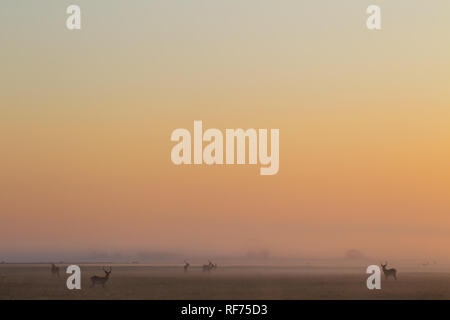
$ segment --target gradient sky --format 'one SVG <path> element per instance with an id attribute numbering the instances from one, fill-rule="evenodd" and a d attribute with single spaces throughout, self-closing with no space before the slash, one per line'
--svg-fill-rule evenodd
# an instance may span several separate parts
<path id="1" fill-rule="evenodd" d="M 249 249 L 263 248 L 280 255 L 317 256 L 342 256 L 347 249 L 356 248 L 370 256 L 433 257 L 441 259 L 450 256 L 450 4 L 449 0 L 359 1 L 312 0 L 142 1 L 50 1 L 2 0 L 0 7 L 0 150 L 0 253 L 58 250 L 144 249 L 243 254 Z M 170 160 L 170 133 L 177 128 L 192 128 L 194 120 L 202 120 L 204 128 L 280 128 L 280 170 L 276 176 L 260 176 L 255 166 L 174 166 Z M 370 32 L 365 27 L 367 5 L 377 3 L 382 9 L 382 31 Z M 82 11 L 82 31 L 68 31 L 65 27 L 67 5 L 79 4 Z"/>

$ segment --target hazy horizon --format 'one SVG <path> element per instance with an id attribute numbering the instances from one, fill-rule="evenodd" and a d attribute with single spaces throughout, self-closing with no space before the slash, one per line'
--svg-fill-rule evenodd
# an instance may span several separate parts
<path id="1" fill-rule="evenodd" d="M 411 267 L 419 267 L 423 264 L 436 267 L 440 270 L 450 267 L 450 258 L 436 259 L 436 257 L 419 255 L 407 257 L 391 256 L 375 256 L 353 249 L 324 256 L 314 255 L 303 255 L 299 253 L 279 254 L 265 250 L 250 250 L 240 253 L 192 252 L 172 250 L 152 250 L 142 249 L 111 250 L 105 249 L 94 250 L 90 249 L 82 249 L 70 251 L 59 251 L 55 250 L 35 251 L 18 250 L 7 252 L 0 252 L 0 263 L 56 263 L 60 264 L 79 263 L 105 263 L 159 265 L 182 265 L 186 259 L 194 265 L 201 265 L 209 260 L 220 261 L 221 265 L 239 264 L 248 265 L 293 266 L 297 265 L 331 267 L 338 263 L 338 265 L 365 265 L 387 261 L 399 265 Z"/>

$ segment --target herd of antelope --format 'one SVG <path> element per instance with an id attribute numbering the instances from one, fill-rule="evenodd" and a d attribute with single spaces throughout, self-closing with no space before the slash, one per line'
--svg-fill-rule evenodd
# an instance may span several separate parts
<path id="1" fill-rule="evenodd" d="M 108 270 L 103 267 L 103 270 L 105 274 L 104 276 L 99 276 L 95 275 L 90 278 L 91 282 L 91 288 L 98 284 L 104 288 L 110 277 L 112 270 L 111 266 Z M 387 261 L 385 264 L 381 263 L 380 264 L 386 279 L 392 277 L 397 281 L 397 270 L 394 268 L 387 268 Z M 217 268 L 218 266 L 217 264 L 212 262 L 208 259 L 208 264 L 202 265 L 202 272 L 209 272 Z M 51 272 L 52 276 L 60 277 L 60 268 L 53 263 L 51 265 Z M 189 271 L 190 263 L 185 260 L 183 268 L 185 273 Z"/>
<path id="2" fill-rule="evenodd" d="M 202 267 L 202 271 L 207 272 L 208 272 L 217 268 L 218 266 L 217 264 L 212 262 L 209 260 L 208 259 L 208 264 L 203 265 Z M 184 272 L 187 272 L 190 266 L 189 262 L 185 260 L 185 264 L 183 268 L 184 268 Z"/>
<path id="3" fill-rule="evenodd" d="M 103 270 L 105 274 L 104 276 L 99 276 L 95 275 L 90 278 L 91 282 L 91 286 L 89 287 L 93 287 L 97 284 L 103 286 L 101 287 L 105 287 L 106 282 L 109 280 L 112 269 L 110 266 L 108 270 L 103 267 Z M 208 264 L 202 266 L 202 270 L 208 272 L 217 268 L 218 266 L 217 264 L 212 262 L 208 259 Z M 60 268 L 53 263 L 50 264 L 51 268 L 51 272 L 52 276 L 56 276 L 56 277 L 60 278 Z M 190 266 L 189 262 L 185 260 L 184 268 L 184 272 L 187 272 Z"/>

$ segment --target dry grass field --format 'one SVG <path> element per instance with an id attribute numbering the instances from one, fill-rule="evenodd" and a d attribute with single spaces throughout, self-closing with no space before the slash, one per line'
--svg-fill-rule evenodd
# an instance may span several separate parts
<path id="1" fill-rule="evenodd" d="M 367 290 L 366 285 L 367 276 L 364 269 L 356 268 L 339 269 L 304 267 L 221 267 L 210 272 L 204 272 L 198 267 L 193 267 L 185 274 L 182 267 L 160 267 L 140 265 L 113 265 L 111 277 L 105 288 L 98 286 L 91 288 L 89 278 L 94 275 L 104 276 L 100 265 L 81 265 L 82 275 L 82 290 L 68 290 L 65 283 L 68 275 L 65 274 L 65 266 L 61 265 L 61 277 L 52 276 L 49 265 L 23 264 L 19 265 L 5 264 L 0 266 L 0 299 L 450 299 L 450 273 L 425 271 L 399 272 L 399 280 L 382 280 L 382 290 Z"/>

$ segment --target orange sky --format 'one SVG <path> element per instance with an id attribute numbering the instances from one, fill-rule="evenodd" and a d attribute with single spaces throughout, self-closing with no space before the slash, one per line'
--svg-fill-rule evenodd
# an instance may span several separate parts
<path id="1" fill-rule="evenodd" d="M 450 254 L 450 148 L 450 84 L 449 1 L 439 1 L 427 6 L 421 1 L 379 1 L 383 11 L 383 30 L 374 33 L 365 29 L 365 9 L 369 3 L 350 1 L 340 5 L 332 1 L 288 1 L 282 4 L 268 1 L 229 1 L 225 4 L 194 1 L 190 4 L 141 1 L 128 5 L 112 0 L 107 8 L 96 2 L 80 1 L 84 19 L 82 31 L 65 31 L 65 6 L 42 0 L 42 6 L 22 1 L 5 1 L 9 14 L 0 16 L 0 34 L 2 41 L 0 87 L 0 144 L 3 156 L 0 161 L 0 250 L 10 252 L 16 250 L 134 249 L 145 248 L 192 252 L 244 254 L 249 248 L 265 248 L 278 255 L 339 256 L 349 248 L 358 248 L 369 256 L 446 257 Z M 202 120 L 204 128 L 280 128 L 280 170 L 276 176 L 261 176 L 256 166 L 175 166 L 170 160 L 170 133 L 178 127 L 192 130 L 193 120 Z"/>

